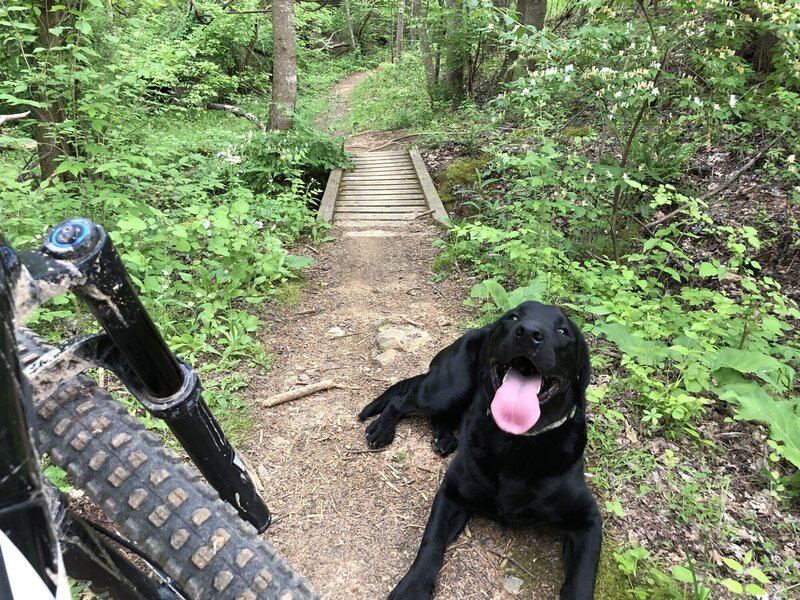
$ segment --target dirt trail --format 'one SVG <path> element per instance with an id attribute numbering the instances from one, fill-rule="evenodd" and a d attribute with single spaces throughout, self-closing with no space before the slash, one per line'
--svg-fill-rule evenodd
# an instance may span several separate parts
<path id="1" fill-rule="evenodd" d="M 301 385 L 329 378 L 344 386 L 272 408 L 257 408 L 252 440 L 243 450 L 257 467 L 275 521 L 267 533 L 283 555 L 312 581 L 317 590 L 331 600 L 384 598 L 409 567 L 416 553 L 436 489 L 448 463 L 432 449 L 429 424 L 418 418 L 401 421 L 395 440 L 385 451 L 369 452 L 364 441 L 364 425 L 355 418 L 360 409 L 393 382 L 426 370 L 432 355 L 462 334 L 462 325 L 469 317 L 462 304 L 469 281 L 432 282 L 432 265 L 437 253 L 431 244 L 442 232 L 426 221 L 415 221 L 400 229 L 333 229 L 334 241 L 321 246 L 313 256 L 315 260 L 299 304 L 266 316 L 274 324 L 262 339 L 274 356 L 274 365 L 266 377 L 254 379 L 250 397 L 263 398 Z M 555 598 L 561 576 L 559 562 L 561 540 L 555 535 L 531 529 L 509 531 L 483 519 L 474 519 L 449 550 L 439 579 L 437 599 L 474 598 Z M 395 361 L 382 368 L 371 360 L 378 328 L 385 324 L 414 325 L 430 333 L 430 341 L 414 353 L 401 353 Z M 516 596 L 506 590 L 516 561 L 524 563 L 531 579 Z"/>

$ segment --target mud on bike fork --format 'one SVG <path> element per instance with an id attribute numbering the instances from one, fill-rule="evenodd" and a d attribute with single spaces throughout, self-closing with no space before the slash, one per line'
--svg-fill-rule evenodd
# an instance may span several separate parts
<path id="1" fill-rule="evenodd" d="M 0 360 L 0 414 L 12 416 L 0 430 L 3 440 L 11 440 L 5 456 L 14 457 L 0 468 L 0 526 L 51 586 L 61 558 L 54 538 L 61 538 L 67 570 L 120 598 L 316 598 L 308 583 L 279 558 L 270 544 L 255 536 L 270 524 L 270 513 L 243 465 L 204 401 L 197 372 L 171 352 L 141 303 L 106 230 L 86 219 L 71 219 L 56 226 L 37 250 L 18 254 L 0 236 L 0 322 L 3 345 Z M 55 348 L 20 326 L 31 311 L 51 297 L 70 291 L 85 302 L 105 333 L 77 338 Z M 25 419 L 34 431 L 41 452 L 45 452 L 98 504 L 124 535 L 90 525 L 70 514 L 56 493 L 43 493 L 36 468 L 30 468 L 33 451 L 26 439 Z M 151 414 L 165 421 L 210 487 L 83 372 L 99 366 L 110 370 Z M 160 583 L 155 585 L 106 541 L 110 537 L 138 556 Z M 11 583 L 0 569 L 0 598 Z M 58 534 L 47 521 L 51 513 L 57 516 Z M 11 474 L 9 487 L 2 475 Z M 5 557 L 0 544 L 0 567 Z"/>

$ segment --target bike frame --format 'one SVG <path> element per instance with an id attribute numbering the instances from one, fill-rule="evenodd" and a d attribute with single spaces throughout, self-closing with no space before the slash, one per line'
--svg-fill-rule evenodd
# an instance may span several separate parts
<path id="1" fill-rule="evenodd" d="M 39 474 L 37 458 L 30 441 L 27 411 L 32 410 L 32 400 L 46 399 L 64 382 L 88 369 L 102 367 L 115 373 L 134 397 L 153 415 L 164 420 L 205 478 L 241 515 L 262 533 L 270 524 L 270 513 L 241 462 L 202 398 L 200 382 L 195 371 L 171 352 L 140 301 L 129 276 L 105 229 L 87 219 L 77 218 L 59 223 L 46 237 L 45 243 L 35 251 L 18 254 L 0 237 L 0 427 L 0 526 L 53 592 L 56 588 L 51 575 L 58 572 L 60 556 Z M 75 339 L 37 359 L 22 372 L 17 356 L 15 330 L 34 309 L 52 297 L 70 291 L 85 302 L 106 333 Z M 105 581 L 113 588 L 122 579 L 132 580 L 140 572 L 101 538 L 93 528 L 64 512 L 60 538 L 68 541 L 67 566 L 82 571 L 99 569 L 92 561 L 93 552 L 105 552 L 124 577 L 110 576 L 107 568 L 89 579 Z M 124 598 L 180 598 L 157 586 L 140 594 L 128 584 Z M 0 598 L 6 598 L 3 577 L 0 573 Z"/>

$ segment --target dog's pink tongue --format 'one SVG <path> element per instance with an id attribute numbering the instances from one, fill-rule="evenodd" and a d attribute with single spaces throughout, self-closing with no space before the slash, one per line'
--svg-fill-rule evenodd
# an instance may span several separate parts
<path id="1" fill-rule="evenodd" d="M 540 416 L 540 408 L 538 395 L 542 384 L 542 379 L 539 375 L 526 376 L 514 369 L 510 369 L 504 379 L 502 384 L 498 389 L 491 404 L 491 413 L 496 423 L 500 429 L 506 432 L 518 435 L 526 432 L 536 423 Z"/>

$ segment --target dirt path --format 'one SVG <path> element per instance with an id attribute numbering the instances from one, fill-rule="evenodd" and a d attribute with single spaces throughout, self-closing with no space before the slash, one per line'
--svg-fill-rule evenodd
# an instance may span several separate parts
<path id="1" fill-rule="evenodd" d="M 258 467 L 275 520 L 267 534 L 285 556 L 329 599 L 383 599 L 409 567 L 417 550 L 433 497 L 448 463 L 432 449 L 428 424 L 420 418 L 401 421 L 395 441 L 385 451 L 368 452 L 357 412 L 394 381 L 425 371 L 433 355 L 460 335 L 469 316 L 461 304 L 470 281 L 433 283 L 432 265 L 437 253 L 431 245 L 441 232 L 428 222 L 416 221 L 392 230 L 333 229 L 335 240 L 320 247 L 299 304 L 266 317 L 275 324 L 262 338 L 274 356 L 274 365 L 266 377 L 253 381 L 252 397 L 260 398 L 328 378 L 344 386 L 275 407 L 257 409 L 252 442 L 244 450 Z M 527 529 L 513 532 L 476 518 L 450 548 L 439 581 L 437 599 L 472 598 L 554 598 L 560 576 L 560 538 Z M 414 325 L 430 334 L 430 340 L 417 351 L 401 354 L 384 368 L 371 360 L 379 327 L 389 325 Z M 536 582 L 515 595 L 506 590 L 515 581 L 506 579 L 516 561 L 524 563 Z"/>
<path id="2" fill-rule="evenodd" d="M 431 447 L 429 427 L 421 418 L 402 421 L 395 442 L 382 452 L 367 452 L 357 411 L 394 381 L 424 371 L 434 354 L 461 334 L 460 325 L 468 316 L 460 304 L 466 290 L 456 282 L 431 283 L 431 266 L 436 254 L 431 245 L 439 233 L 432 225 L 418 224 L 390 232 L 362 230 L 333 231 L 337 239 L 321 248 L 301 303 L 280 314 L 269 315 L 276 324 L 263 340 L 274 354 L 274 366 L 265 379 L 255 382 L 255 397 L 265 397 L 305 383 L 330 378 L 347 387 L 322 393 L 273 408 L 260 409 L 249 455 L 255 458 L 276 521 L 267 533 L 285 555 L 328 599 L 374 599 L 384 597 L 413 561 L 432 500 L 447 464 Z M 477 518 L 449 550 L 437 598 L 510 598 L 503 588 L 500 554 L 528 555 L 538 543 L 548 548 L 546 561 L 557 565 L 560 542 L 525 530 L 520 536 Z M 378 327 L 387 324 L 405 325 L 410 322 L 430 333 L 431 340 L 415 353 L 403 354 L 384 368 L 371 362 Z M 519 597 L 551 598 L 556 588 L 551 578 L 531 596 L 524 592 Z"/>

